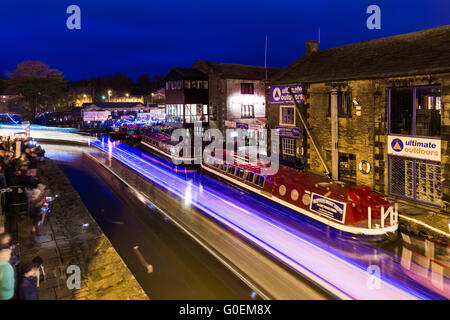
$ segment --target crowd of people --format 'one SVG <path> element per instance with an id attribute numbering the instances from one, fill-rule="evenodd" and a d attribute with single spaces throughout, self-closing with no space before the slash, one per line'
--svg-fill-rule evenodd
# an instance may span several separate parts
<path id="1" fill-rule="evenodd" d="M 20 214 L 26 212 L 26 219 L 28 219 L 32 236 L 39 232 L 39 228 L 45 221 L 45 217 L 51 208 L 51 204 L 54 199 L 50 194 L 50 189 L 38 182 L 38 164 L 44 157 L 45 152 L 35 141 L 28 137 L 13 137 L 7 136 L 0 139 L 0 201 L 1 205 L 0 242 L 0 300 L 18 299 L 23 300 L 38 300 L 39 296 L 35 278 L 39 276 L 40 257 L 36 257 L 31 261 L 21 261 L 19 244 L 15 242 L 11 233 L 12 225 L 11 221 L 18 221 Z"/>

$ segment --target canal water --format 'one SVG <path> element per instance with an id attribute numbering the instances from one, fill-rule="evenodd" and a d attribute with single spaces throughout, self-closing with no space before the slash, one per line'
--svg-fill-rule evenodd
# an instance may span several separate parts
<path id="1" fill-rule="evenodd" d="M 46 157 L 56 161 L 62 169 L 80 196 L 85 205 L 147 294 L 152 299 L 260 299 L 251 289 L 215 258 L 183 232 L 153 209 L 144 205 L 119 184 L 113 185 L 104 182 L 98 175 L 83 164 L 82 159 L 82 152 L 96 153 L 93 149 L 87 147 L 47 144 L 43 146 L 46 151 Z M 148 275 L 147 270 L 136 254 L 135 245 L 147 262 L 154 267 L 154 272 Z"/>
<path id="2" fill-rule="evenodd" d="M 203 253 L 193 243 L 190 251 L 200 255 L 205 263 L 201 265 L 192 265 L 191 278 L 171 265 L 178 265 L 171 260 L 167 265 L 172 273 L 167 272 L 163 277 L 169 277 L 173 283 L 164 285 L 160 280 L 148 280 L 157 278 L 144 274 L 142 266 L 136 267 L 140 263 L 131 249 L 135 245 L 146 246 L 141 243 L 152 243 L 165 238 L 160 245 L 172 242 L 175 234 L 183 244 L 193 241 L 155 212 L 149 214 L 150 208 L 136 207 L 136 202 L 130 201 L 130 195 L 126 196 L 106 185 L 85 168 L 80 160 L 82 152 L 96 153 L 97 149 L 84 147 L 45 145 L 46 155 L 59 163 L 74 186 L 80 194 L 81 198 L 131 269 L 150 297 L 165 299 L 173 299 L 173 289 L 184 285 L 186 289 L 178 291 L 180 298 L 234 298 L 243 299 L 255 297 L 252 291 L 210 255 Z M 238 190 L 234 187 L 222 183 L 220 187 L 223 198 L 232 193 L 235 201 L 252 204 L 252 208 L 265 213 L 270 206 L 271 216 L 266 218 L 276 220 L 280 225 L 284 225 L 301 233 L 303 237 L 318 244 L 322 248 L 327 249 L 339 256 L 359 264 L 375 276 L 393 278 L 401 286 L 417 290 L 427 298 L 449 298 L 449 256 L 448 247 L 443 247 L 410 235 L 406 237 L 408 244 L 399 238 L 395 241 L 388 241 L 376 245 L 324 233 L 313 221 L 309 221 L 282 207 L 260 198 L 256 202 L 254 196 Z M 199 180 L 203 188 L 217 190 L 217 180 L 196 173 L 195 179 Z M 203 274 L 202 267 L 210 271 L 210 276 L 205 275 L 205 279 L 192 282 L 195 274 Z M 194 257 L 179 257 L 178 266 L 183 270 L 183 265 Z M 168 229 L 165 235 L 155 235 L 154 242 L 149 235 L 160 229 Z M 152 250 L 148 248 L 145 256 L 156 257 L 161 249 Z M 147 219 L 155 216 L 155 221 L 143 223 L 138 219 Z M 165 247 L 163 251 L 168 255 L 175 247 Z M 149 225 L 148 231 L 138 230 L 144 225 Z M 178 274 L 175 281 L 169 274 Z M 228 281 L 223 281 L 224 276 Z"/>

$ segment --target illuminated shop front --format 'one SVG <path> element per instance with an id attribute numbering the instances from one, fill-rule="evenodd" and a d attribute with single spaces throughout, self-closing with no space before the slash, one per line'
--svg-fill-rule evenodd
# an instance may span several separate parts
<path id="1" fill-rule="evenodd" d="M 165 113 L 166 115 L 166 123 L 175 127 L 193 127 L 195 122 L 199 122 L 205 127 L 209 122 L 208 91 L 208 76 L 199 70 L 182 68 L 173 68 L 166 77 L 165 89 L 166 101 Z"/>
<path id="2" fill-rule="evenodd" d="M 203 104 L 166 104 L 166 121 L 170 123 L 171 122 L 179 122 L 188 124 L 192 124 L 195 122 L 202 122 L 206 123 L 209 121 L 208 106 L 209 105 Z"/>
<path id="3" fill-rule="evenodd" d="M 440 206 L 442 197 L 441 176 L 441 86 L 437 85 L 432 86 L 398 87 L 388 89 L 389 109 L 389 134 L 387 140 L 389 171 L 389 193 L 393 195 L 428 204 Z"/>

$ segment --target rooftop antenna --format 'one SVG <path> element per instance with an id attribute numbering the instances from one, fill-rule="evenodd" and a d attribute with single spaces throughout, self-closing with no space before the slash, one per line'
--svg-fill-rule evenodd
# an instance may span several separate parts
<path id="1" fill-rule="evenodd" d="M 264 62 L 265 70 L 265 77 L 266 81 L 268 80 L 267 69 L 267 47 L 268 39 L 266 34 L 265 43 L 265 64 Z"/>

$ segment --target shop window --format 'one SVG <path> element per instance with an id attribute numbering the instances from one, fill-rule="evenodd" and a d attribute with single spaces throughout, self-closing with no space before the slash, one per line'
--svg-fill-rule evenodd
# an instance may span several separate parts
<path id="1" fill-rule="evenodd" d="M 404 134 L 409 135 L 413 134 L 412 128 L 413 110 L 413 88 L 392 88 L 390 92 L 390 133 L 395 134 Z"/>
<path id="2" fill-rule="evenodd" d="M 391 134 L 400 134 L 436 137 L 440 136 L 441 116 L 441 98 L 440 94 L 441 90 L 440 86 L 420 86 L 416 87 L 390 88 L 390 124 L 389 126 Z"/>
<path id="3" fill-rule="evenodd" d="M 416 87 L 415 106 L 416 117 L 415 128 L 415 135 L 424 136 L 436 137 L 440 136 L 441 118 L 441 105 L 440 86 L 428 86 L 424 87 Z"/>
<path id="4" fill-rule="evenodd" d="M 390 174 L 389 189 L 390 194 L 439 206 L 441 203 L 441 165 L 438 163 L 427 161 L 413 159 L 409 159 L 392 156 L 389 159 L 389 172 Z"/>
<path id="5" fill-rule="evenodd" d="M 254 87 L 253 83 L 241 83 L 241 94 L 254 94 Z"/>
<path id="6" fill-rule="evenodd" d="M 191 88 L 195 89 L 199 86 L 196 85 L 198 85 L 197 81 L 191 81 Z"/>
<path id="7" fill-rule="evenodd" d="M 351 105 L 352 101 L 351 92 L 347 91 L 345 92 L 341 91 L 337 91 L 337 100 L 338 116 L 341 117 L 350 117 L 351 115 Z M 328 95 L 328 116 L 331 116 L 331 95 L 332 97 L 331 91 Z"/>
<path id="8" fill-rule="evenodd" d="M 241 105 L 241 117 L 242 119 L 249 118 L 254 118 L 254 106 L 252 105 Z"/>
<path id="9" fill-rule="evenodd" d="M 283 138 L 281 139 L 282 149 L 282 154 L 285 155 L 291 156 L 295 156 L 295 139 L 289 138 Z"/>
<path id="10" fill-rule="evenodd" d="M 281 106 L 280 109 L 280 124 L 283 125 L 295 125 L 295 112 L 294 107 L 286 106 Z"/>
<path id="11" fill-rule="evenodd" d="M 191 82 L 189 81 L 184 81 L 184 84 L 186 89 L 190 89 L 191 87 Z"/>

